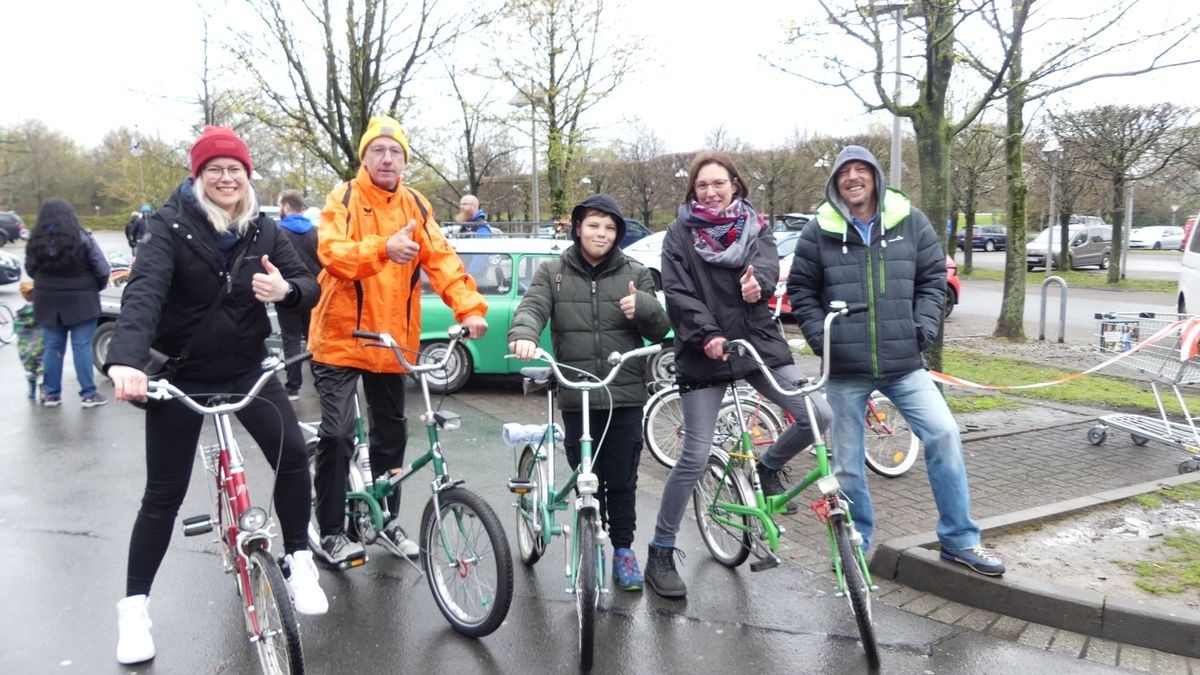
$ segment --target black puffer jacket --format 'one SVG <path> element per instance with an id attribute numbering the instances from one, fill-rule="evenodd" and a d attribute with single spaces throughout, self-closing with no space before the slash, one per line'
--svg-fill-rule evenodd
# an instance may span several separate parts
<path id="1" fill-rule="evenodd" d="M 652 276 L 645 267 L 615 249 L 594 282 L 576 250 L 577 244 L 563 252 L 559 259 L 542 263 L 514 316 L 508 335 L 510 341 L 521 339 L 539 342 L 542 329 L 550 322 L 554 356 L 562 363 L 603 377 L 611 368 L 605 360 L 612 351 L 623 352 L 644 346 L 643 337 L 652 342 L 660 342 L 670 330 L 669 321 L 654 293 Z M 644 361 L 640 363 L 627 362 L 609 387 L 614 407 L 641 407 L 647 399 Z M 628 287 L 631 280 L 638 290 L 634 320 L 627 319 L 619 307 L 620 299 L 629 294 Z M 561 388 L 558 403 L 562 410 L 582 410 L 581 393 Z M 590 408 L 608 408 L 608 398 L 602 390 L 590 393 Z"/>
<path id="2" fill-rule="evenodd" d="M 793 311 L 808 343 L 819 353 L 822 348 L 823 322 L 831 300 L 841 300 L 850 304 L 867 303 L 870 311 L 838 319 L 833 328 L 831 373 L 835 375 L 866 375 L 877 379 L 905 374 L 924 367 L 921 352 L 935 340 L 942 317 L 942 304 L 945 293 L 945 254 L 928 218 L 900 191 L 886 190 L 881 217 L 883 228 L 875 227 L 870 245 L 865 244 L 855 227 L 828 201 L 822 203 L 815 218 L 806 224 L 796 249 L 787 287 Z"/>
<path id="3" fill-rule="evenodd" d="M 147 232 L 138 246 L 138 255 L 122 299 L 122 309 L 107 356 L 106 369 L 115 364 L 143 368 L 151 346 L 173 357 L 190 344 L 188 358 L 178 366 L 177 374 L 181 379 L 222 381 L 259 368 L 266 353 L 264 342 L 271 330 L 265 304 L 255 299 L 251 286 L 253 274 L 263 272 L 261 258 L 265 254 L 295 290 L 290 299 L 279 306 L 311 308 L 319 297 L 319 286 L 273 219 L 259 215 L 226 257 L 221 254 L 214 229 L 193 194 L 193 178 L 188 178 L 177 188 L 166 204 L 148 219 Z M 200 325 L 217 294 L 224 291 L 228 272 L 237 256 L 243 258 L 227 294 L 212 320 Z"/>
<path id="4" fill-rule="evenodd" d="M 703 260 L 695 249 L 692 232 L 686 225 L 687 207 L 682 205 L 676 221 L 671 224 L 663 243 L 661 271 L 668 311 L 675 333 L 677 382 L 684 385 L 721 384 L 759 371 L 750 359 L 734 358 L 724 362 L 711 359 L 704 353 L 704 345 L 710 338 L 721 336 L 728 340 L 748 339 L 770 367 L 780 367 L 794 362 L 790 352 L 771 316 L 767 302 L 778 282 L 779 262 L 775 240 L 769 228 L 763 228 L 746 263 L 753 266 L 762 291 L 761 301 L 751 304 L 742 300 L 740 279 L 746 266 L 735 269 L 718 267 Z"/>

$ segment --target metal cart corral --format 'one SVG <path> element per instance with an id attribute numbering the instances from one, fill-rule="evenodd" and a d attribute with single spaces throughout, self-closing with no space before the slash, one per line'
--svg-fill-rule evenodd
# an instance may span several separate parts
<path id="1" fill-rule="evenodd" d="M 1099 331 L 1099 351 L 1107 355 L 1125 354 L 1116 363 L 1149 377 L 1159 414 L 1158 418 L 1132 414 L 1111 414 L 1100 417 L 1096 426 L 1088 430 L 1087 438 L 1092 445 L 1105 443 L 1109 427 L 1129 433 L 1134 444 L 1145 445 L 1150 439 L 1185 450 L 1193 456 L 1182 461 L 1178 468 L 1180 473 L 1200 471 L 1200 433 L 1180 390 L 1180 385 L 1200 384 L 1200 357 L 1185 358 L 1181 351 L 1181 342 L 1188 339 L 1185 334 L 1200 321 L 1188 315 L 1141 312 L 1095 314 Z M 1163 403 L 1162 394 L 1166 386 L 1170 387 L 1182 411 L 1182 422 L 1174 422 L 1169 419 Z"/>

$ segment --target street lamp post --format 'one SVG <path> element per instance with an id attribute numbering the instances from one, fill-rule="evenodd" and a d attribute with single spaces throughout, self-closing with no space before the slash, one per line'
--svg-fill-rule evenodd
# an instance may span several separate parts
<path id="1" fill-rule="evenodd" d="M 912 4 L 909 0 L 902 0 L 895 2 L 874 4 L 863 10 L 866 14 L 876 16 L 893 13 L 896 24 L 895 55 L 895 65 L 893 103 L 898 106 L 901 93 L 901 75 L 903 20 L 906 12 Z M 892 129 L 889 186 L 901 190 L 902 180 L 902 146 L 901 119 L 899 115 L 893 113 L 893 124 Z"/>
<path id="2" fill-rule="evenodd" d="M 533 98 L 533 89 L 531 85 L 530 94 L 520 91 L 510 99 L 509 104 L 518 107 L 529 106 L 531 117 L 531 178 L 532 222 L 540 222 L 539 176 L 538 172 L 536 132 L 536 109 Z"/>

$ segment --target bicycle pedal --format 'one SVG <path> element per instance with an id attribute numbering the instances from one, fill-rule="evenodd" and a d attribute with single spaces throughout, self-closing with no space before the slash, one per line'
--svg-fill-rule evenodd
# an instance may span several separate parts
<path id="1" fill-rule="evenodd" d="M 780 563 L 780 559 L 773 557 L 759 560 L 751 563 L 750 568 L 752 572 L 758 572 L 777 567 Z"/>
<path id="2" fill-rule="evenodd" d="M 334 564 L 329 564 L 329 567 L 339 571 L 343 571 L 355 568 L 363 565 L 369 561 L 369 559 L 365 551 L 349 557 Z"/>
<path id="3" fill-rule="evenodd" d="M 182 521 L 181 528 L 184 536 L 195 536 L 208 533 L 213 530 L 212 518 L 208 515 L 199 515 L 187 518 Z"/>
<path id="4" fill-rule="evenodd" d="M 523 478 L 513 478 L 508 481 L 508 487 L 509 491 L 515 494 L 527 494 L 532 491 L 533 483 L 529 479 Z"/>

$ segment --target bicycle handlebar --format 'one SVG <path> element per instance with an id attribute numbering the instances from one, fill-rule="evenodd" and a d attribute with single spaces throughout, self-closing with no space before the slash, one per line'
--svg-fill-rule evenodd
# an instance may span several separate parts
<path id="1" fill-rule="evenodd" d="M 655 354 L 662 350 L 662 344 L 653 344 L 622 353 L 612 352 L 606 360 L 612 367 L 606 377 L 595 382 L 586 382 L 569 380 L 562 372 L 553 356 L 539 347 L 536 351 L 534 358 L 546 361 L 554 372 L 559 384 L 567 389 L 578 390 L 597 390 L 610 384 L 624 363 L 629 360 Z M 504 358 L 512 358 L 516 355 L 509 354 Z"/>
<path id="2" fill-rule="evenodd" d="M 459 341 L 469 337 L 469 329 L 463 326 L 455 324 L 448 327 L 447 334 L 450 342 L 442 357 L 439 361 L 423 365 L 415 365 L 408 362 L 400 346 L 388 332 L 379 333 L 357 330 L 352 331 L 352 337 L 373 341 L 363 346 L 370 347 L 383 347 L 391 349 L 402 366 L 411 373 L 418 373 L 429 372 L 443 369 L 454 353 L 454 348 Z"/>
<path id="3" fill-rule="evenodd" d="M 825 383 L 830 373 L 831 359 L 829 355 L 831 342 L 831 325 L 837 318 L 863 312 L 869 308 L 866 304 L 847 305 L 841 301 L 831 301 L 831 310 L 824 319 L 822 371 L 818 380 L 808 386 L 789 391 L 780 386 L 771 370 L 765 363 L 753 345 L 744 339 L 738 339 L 727 341 L 724 346 L 724 351 L 747 357 L 754 361 L 774 389 L 785 396 L 808 395 L 820 389 Z"/>
<path id="4" fill-rule="evenodd" d="M 224 395 L 240 397 L 238 401 L 210 406 L 203 405 L 164 378 L 148 382 L 147 398 L 158 400 L 177 400 L 195 412 L 202 415 L 231 414 L 241 410 L 253 400 L 273 375 L 291 365 L 312 358 L 312 352 L 307 351 L 286 359 L 272 356 L 263 361 L 263 372 L 248 392 L 244 394 L 229 393 Z"/>

